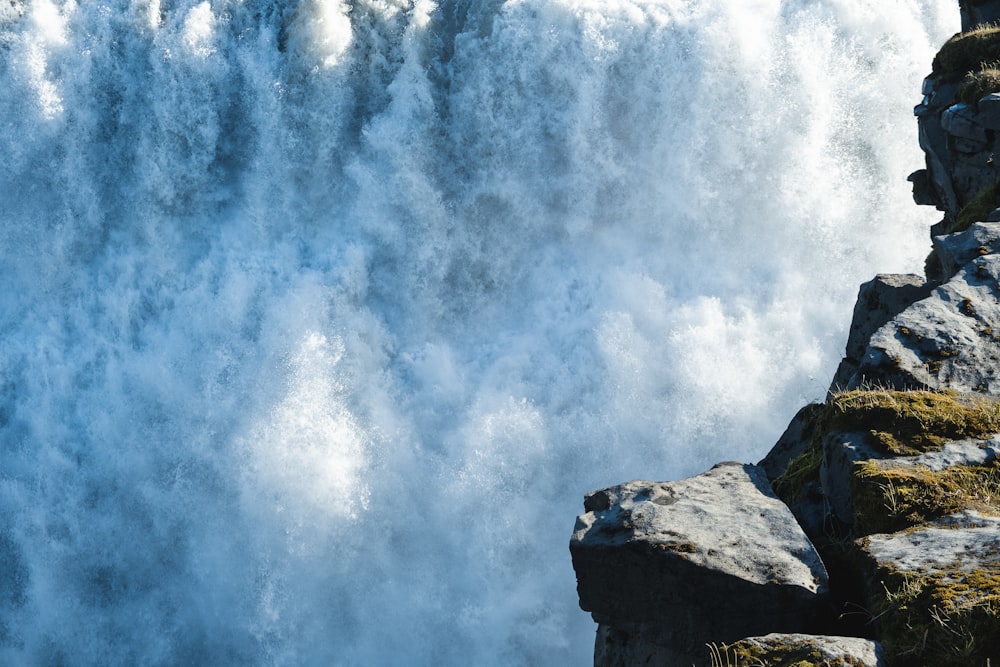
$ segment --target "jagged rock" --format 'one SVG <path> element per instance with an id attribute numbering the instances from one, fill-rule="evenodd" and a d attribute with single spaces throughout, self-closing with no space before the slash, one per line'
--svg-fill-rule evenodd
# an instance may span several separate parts
<path id="1" fill-rule="evenodd" d="M 775 479 L 784 473 L 789 462 L 804 453 L 811 444 L 816 425 L 816 421 L 823 408 L 823 404 L 813 403 L 801 408 L 792 419 L 783 434 L 765 457 L 757 465 L 763 469 L 769 481 L 773 483 Z"/>
<path id="2" fill-rule="evenodd" d="M 897 656 L 895 665 L 934 665 L 938 667 L 960 667 L 983 664 L 1000 656 L 1000 538 L 1000 519 L 972 513 L 965 513 L 943 524 L 887 535 L 872 535 L 861 540 L 860 545 L 868 575 L 869 608 L 877 622 L 880 639 L 889 655 Z"/>
<path id="3" fill-rule="evenodd" d="M 993 222 L 982 222 L 971 225 L 967 230 L 957 233 L 932 237 L 933 246 L 938 258 L 943 274 L 946 279 L 953 277 L 964 266 L 975 259 L 987 255 L 1000 253 L 1000 224 Z"/>
<path id="4" fill-rule="evenodd" d="M 897 389 L 951 389 L 1000 395 L 1000 379 L 996 376 L 1000 365 L 1000 302 L 997 298 L 1000 279 L 1000 255 L 986 255 L 967 264 L 947 283 L 934 289 L 928 297 L 911 305 L 876 331 L 856 371 L 847 383 L 847 388 L 858 388 L 874 383 Z"/>
<path id="5" fill-rule="evenodd" d="M 941 113 L 955 102 L 955 97 L 959 86 L 958 82 L 944 82 L 928 77 L 924 82 L 923 91 L 924 101 L 913 110 L 918 119 L 918 142 L 925 154 L 926 176 L 927 182 L 934 193 L 932 197 L 922 197 L 923 202 L 931 199 L 936 207 L 944 211 L 952 220 L 956 217 L 962 203 L 952 184 L 950 175 L 953 165 L 949 147 L 948 136 L 942 126 Z"/>
<path id="6" fill-rule="evenodd" d="M 920 169 L 910 174 L 907 179 L 912 184 L 913 200 L 919 205 L 941 206 L 941 203 L 931 181 L 931 179 L 927 169 Z"/>
<path id="7" fill-rule="evenodd" d="M 739 666 L 762 665 L 848 665 L 856 667 L 884 667 L 885 663 L 881 646 L 875 641 L 854 637 L 774 633 L 759 637 L 750 637 L 725 646 L 710 648 L 710 654 L 714 654 L 715 664 Z"/>
<path id="8" fill-rule="evenodd" d="M 762 468 L 772 484 L 788 471 L 790 463 L 807 453 L 812 446 L 818 423 L 825 409 L 824 404 L 810 404 L 799 410 L 775 445 L 758 465 Z M 805 480 L 796 490 L 794 497 L 782 497 L 805 533 L 811 539 L 822 533 L 826 517 L 826 501 L 818 480 Z"/>
<path id="9" fill-rule="evenodd" d="M 794 632 L 807 630 L 824 613 L 828 583 L 826 570 L 812 545 L 797 524 L 788 508 L 774 496 L 763 470 L 748 464 L 724 463 L 699 476 L 668 483 L 636 481 L 589 494 L 585 501 L 586 513 L 578 517 L 570 548 L 577 576 L 580 605 L 602 625 L 603 648 L 598 651 L 605 665 L 622 664 L 610 644 L 623 633 L 640 636 L 630 642 L 630 652 L 657 657 L 644 664 L 676 665 L 701 660 L 705 643 L 776 631 Z"/>
<path id="10" fill-rule="evenodd" d="M 919 276 L 912 274 L 881 274 L 860 286 L 844 356 L 835 374 L 830 390 L 834 392 L 848 386 L 851 377 L 857 372 L 858 366 L 868 346 L 869 341 L 874 332 L 915 302 L 925 298 L 930 294 L 932 287 Z"/>
<path id="11" fill-rule="evenodd" d="M 835 432 L 827 433 L 823 440 L 823 456 L 820 471 L 820 478 L 823 491 L 829 505 L 830 510 L 837 519 L 847 525 L 853 524 L 853 501 L 851 495 L 854 466 L 856 462 L 879 458 L 883 456 L 866 442 L 866 434 L 854 432 Z"/>

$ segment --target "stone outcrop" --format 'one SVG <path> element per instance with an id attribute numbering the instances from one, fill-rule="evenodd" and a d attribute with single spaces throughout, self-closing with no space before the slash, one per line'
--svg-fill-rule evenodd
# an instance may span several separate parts
<path id="1" fill-rule="evenodd" d="M 873 385 L 904 389 L 944 389 L 1000 395 L 1000 302 L 996 299 L 1000 292 L 1000 254 L 981 255 L 964 266 L 946 283 L 934 289 L 928 297 L 913 304 L 878 329 L 872 336 L 854 374 L 846 382 L 843 388 L 852 389 Z"/>
<path id="2" fill-rule="evenodd" d="M 585 503 L 586 513 L 578 517 L 570 548 L 577 574 L 580 603 L 601 626 L 597 648 L 604 664 L 637 664 L 640 652 L 643 664 L 673 665 L 687 664 L 704 656 L 705 645 L 713 640 L 726 641 L 773 630 L 791 632 L 812 629 L 826 612 L 827 573 L 817 553 L 787 507 L 775 496 L 762 469 L 751 465 L 725 462 L 698 476 L 672 483 L 633 482 L 588 494 Z M 624 655 L 619 648 L 622 635 L 635 637 Z"/>
<path id="3" fill-rule="evenodd" d="M 997 607 L 1000 594 L 1000 519 L 968 512 L 942 525 L 925 526 L 917 530 L 884 535 L 873 535 L 862 540 L 862 550 L 867 562 L 872 610 L 879 618 L 888 652 L 897 655 L 917 655 L 921 665 L 977 665 L 1000 656 L 1000 633 L 997 629 Z"/>
<path id="4" fill-rule="evenodd" d="M 1000 20 L 1000 0 L 961 0 L 962 32 L 943 45 L 922 88 L 923 100 L 915 109 L 926 166 L 910 176 L 916 203 L 937 206 L 944 218 L 931 228 L 932 248 L 925 275 L 881 275 L 861 286 L 846 350 L 825 402 L 804 407 L 759 465 L 724 463 L 699 476 L 675 482 L 632 482 L 589 494 L 570 544 L 581 604 L 598 623 L 594 665 L 726 665 L 865 665 L 957 667 L 1000 663 L 1000 159 L 1000 59 L 1000 27 L 979 25 Z"/>
<path id="5" fill-rule="evenodd" d="M 911 274 L 903 275 L 883 274 L 864 284 L 860 287 L 844 358 L 838 368 L 831 386 L 831 391 L 838 391 L 847 387 L 858 373 L 859 367 L 867 351 L 869 340 L 876 331 L 914 303 L 928 297 L 932 289 L 922 277 Z"/>
<path id="6" fill-rule="evenodd" d="M 882 649 L 876 642 L 853 637 L 773 633 L 762 637 L 750 637 L 730 645 L 709 647 L 715 664 L 724 665 L 760 664 L 767 665 L 834 665 L 858 667 L 883 667 Z"/>

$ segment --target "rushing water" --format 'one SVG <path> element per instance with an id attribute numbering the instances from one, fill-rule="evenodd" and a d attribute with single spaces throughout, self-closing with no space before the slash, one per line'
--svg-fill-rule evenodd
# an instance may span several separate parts
<path id="1" fill-rule="evenodd" d="M 594 624 L 578 607 L 567 542 L 585 491 L 634 478 L 669 479 L 697 473 L 720 459 L 758 460 L 800 405 L 823 396 L 842 351 L 857 285 L 879 271 L 919 271 L 934 213 L 912 205 L 905 176 L 922 165 L 911 111 L 935 47 L 959 26 L 952 0 L 211 0 L 2 0 L 0 18 L 0 663 L 32 665 L 582 665 L 590 661 Z"/>

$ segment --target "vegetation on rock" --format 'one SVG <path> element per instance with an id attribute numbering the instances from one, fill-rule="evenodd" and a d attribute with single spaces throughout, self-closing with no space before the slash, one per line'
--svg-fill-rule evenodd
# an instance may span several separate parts
<path id="1" fill-rule="evenodd" d="M 855 464 L 852 488 L 852 498 L 854 505 L 854 530 L 857 535 L 896 532 L 949 515 L 964 509 L 972 509 L 984 514 L 1000 515 L 1000 462 L 995 461 L 982 465 L 956 466 L 935 472 L 925 466 L 893 466 L 889 465 L 878 461 L 863 461 Z"/>
<path id="2" fill-rule="evenodd" d="M 949 233 L 964 231 L 977 222 L 985 221 L 989 215 L 1000 203 L 1000 180 L 995 183 L 984 187 L 959 211 L 956 222 L 948 229 Z"/>
<path id="3" fill-rule="evenodd" d="M 980 99 L 989 94 L 1000 91 L 1000 66 L 995 63 L 978 70 L 971 71 L 966 74 L 962 84 L 957 93 L 958 101 L 975 106 Z"/>
<path id="4" fill-rule="evenodd" d="M 709 645 L 710 661 L 711 667 L 758 667 L 774 665 L 789 667 L 852 667 L 863 664 L 850 656 L 831 658 L 814 645 L 807 642 L 793 642 L 785 644 L 769 644 L 765 646 L 753 641 L 743 640 L 731 644 L 718 646 Z"/>
<path id="5" fill-rule="evenodd" d="M 892 456 L 912 455 L 939 449 L 946 441 L 987 436 L 1000 432 L 1000 404 L 982 397 L 963 397 L 954 392 L 902 391 L 883 389 L 864 389 L 838 393 L 831 397 L 817 416 L 810 445 L 805 452 L 789 461 L 784 472 L 772 482 L 777 495 L 789 505 L 796 500 L 807 482 L 818 480 L 822 454 L 822 440 L 828 433 L 837 431 L 866 433 L 869 444 L 885 454 Z"/>
<path id="6" fill-rule="evenodd" d="M 879 584 L 872 592 L 873 613 L 880 627 L 880 638 L 893 665 L 932 665 L 936 667 L 963 667 L 987 664 L 988 658 L 1000 656 L 1000 558 L 969 571 L 956 562 L 951 567 L 925 572 L 902 571 L 886 566 L 876 569 L 875 578 Z"/>
<path id="7" fill-rule="evenodd" d="M 964 76 L 968 72 L 983 69 L 985 64 L 1000 61 L 1000 27 L 989 25 L 982 25 L 963 33 L 958 33 L 946 41 L 934 59 L 932 69 L 935 75 L 948 78 Z"/>
<path id="8" fill-rule="evenodd" d="M 1000 432 L 1000 404 L 984 397 L 962 396 L 952 391 L 901 391 L 878 389 L 843 392 L 833 396 L 829 403 L 831 416 L 828 430 L 855 431 L 867 432 L 870 445 L 887 455 L 904 456 L 939 450 L 947 441 L 974 438 L 984 438 Z"/>

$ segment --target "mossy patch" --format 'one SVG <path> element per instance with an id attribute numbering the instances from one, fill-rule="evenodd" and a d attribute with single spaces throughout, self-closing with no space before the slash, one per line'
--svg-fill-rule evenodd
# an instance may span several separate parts
<path id="1" fill-rule="evenodd" d="M 1000 60 L 1000 27 L 989 25 L 982 25 L 963 33 L 958 33 L 945 42 L 933 60 L 933 74 L 942 77 L 961 77 L 967 72 L 981 69 L 984 63 L 992 63 Z"/>
<path id="2" fill-rule="evenodd" d="M 985 186 L 959 211 L 955 223 L 947 231 L 953 233 L 967 230 L 973 223 L 985 221 L 991 212 L 1000 205 L 1000 181 L 993 184 Z"/>
<path id="3" fill-rule="evenodd" d="M 881 630 L 879 634 L 891 665 L 932 665 L 936 667 L 963 667 L 986 664 L 987 660 L 1000 656 L 1000 560 L 980 564 L 974 569 L 964 569 L 960 562 L 928 572 L 901 571 L 885 565 L 877 569 L 875 578 L 878 584 L 873 591 L 873 613 Z"/>
<path id="4" fill-rule="evenodd" d="M 981 465 L 957 466 L 935 472 L 924 465 L 887 467 L 886 462 L 864 461 L 854 463 L 852 482 L 852 496 L 854 512 L 854 528 L 857 535 L 897 532 L 968 508 L 986 514 L 1000 515 L 1000 463 L 996 461 Z"/>
<path id="5" fill-rule="evenodd" d="M 832 431 L 856 432 L 866 433 L 868 443 L 886 455 L 912 455 L 940 449 L 947 441 L 970 438 L 984 438 L 1000 432 L 1000 404 L 981 397 L 960 397 L 956 392 L 912 391 L 898 391 L 881 389 L 843 391 L 834 395 L 818 413 L 810 444 L 804 452 L 790 461 L 784 472 L 773 481 L 772 486 L 776 494 L 789 505 L 796 501 L 808 482 L 819 480 L 823 438 Z"/>
<path id="6" fill-rule="evenodd" d="M 1000 68 L 994 63 L 982 69 L 968 72 L 957 92 L 957 97 L 960 102 L 976 106 L 981 98 L 989 94 L 1000 91 Z"/>
<path id="7" fill-rule="evenodd" d="M 767 667 L 771 666 L 794 667 L 854 667 L 865 664 L 852 656 L 830 657 L 814 645 L 807 642 L 774 643 L 763 646 L 754 641 L 742 640 L 731 644 L 718 646 L 709 645 L 711 667 Z"/>
<path id="8" fill-rule="evenodd" d="M 828 432 L 834 430 L 863 432 L 868 435 L 869 444 L 888 455 L 903 456 L 938 450 L 947 442 L 953 440 L 988 437 L 1000 431 L 1000 404 L 982 397 L 963 396 L 951 391 L 896 391 L 879 389 L 847 391 L 833 396 L 829 402 Z"/>
<path id="9" fill-rule="evenodd" d="M 784 472 L 773 481 L 772 487 L 776 495 L 789 505 L 797 499 L 808 482 L 819 480 L 819 473 L 822 457 L 820 446 L 816 443 L 809 446 L 806 451 L 789 461 Z"/>

